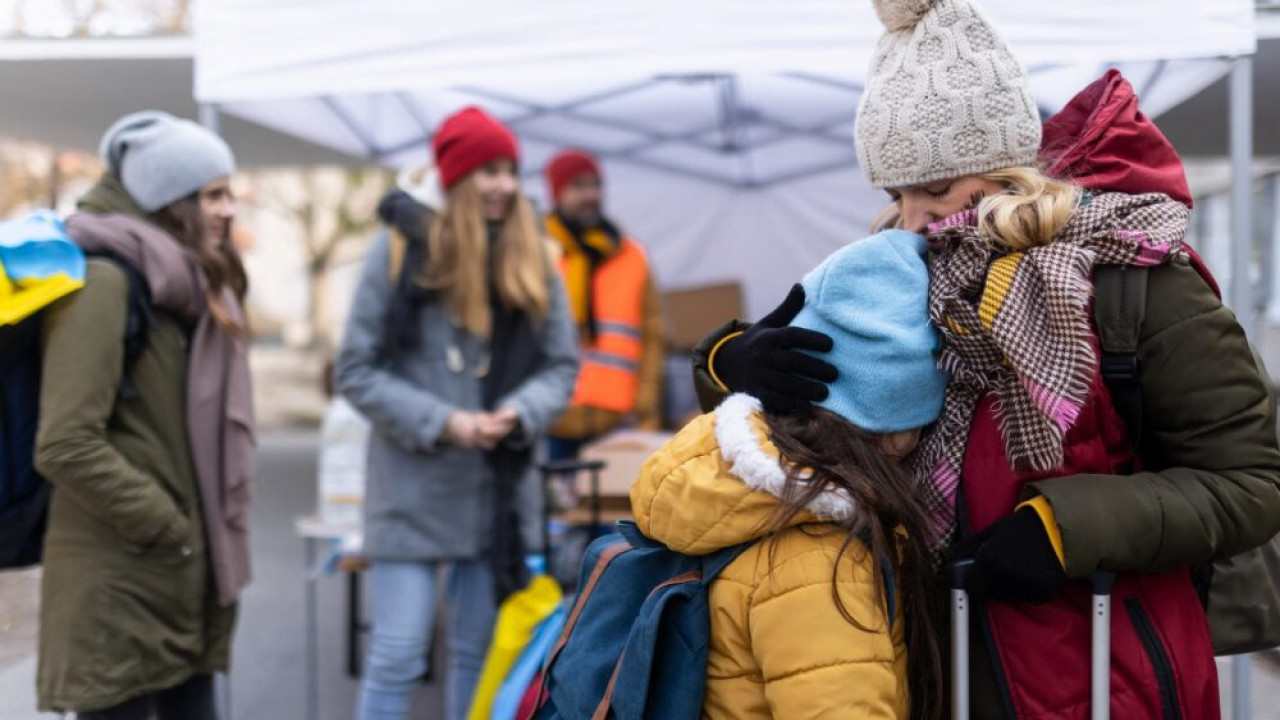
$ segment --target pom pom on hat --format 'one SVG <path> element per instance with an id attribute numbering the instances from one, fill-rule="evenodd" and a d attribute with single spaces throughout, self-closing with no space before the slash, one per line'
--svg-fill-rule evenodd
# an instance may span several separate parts
<path id="1" fill-rule="evenodd" d="M 936 5 L 937 0 L 872 0 L 876 13 L 887 29 L 891 32 L 909 30 L 915 27 L 926 13 Z"/>

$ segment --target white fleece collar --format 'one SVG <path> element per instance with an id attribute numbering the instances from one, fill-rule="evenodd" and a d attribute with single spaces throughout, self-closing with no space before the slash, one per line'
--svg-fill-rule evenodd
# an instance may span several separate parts
<path id="1" fill-rule="evenodd" d="M 761 403 L 755 398 L 738 392 L 725 399 L 717 409 L 714 423 L 717 442 L 732 474 L 753 489 L 763 491 L 778 497 L 782 497 L 787 475 L 778 458 L 765 451 L 753 428 L 752 419 L 762 412 Z M 844 490 L 833 489 L 824 491 L 810 502 L 807 509 L 823 520 L 846 521 L 853 517 L 857 506 Z"/>

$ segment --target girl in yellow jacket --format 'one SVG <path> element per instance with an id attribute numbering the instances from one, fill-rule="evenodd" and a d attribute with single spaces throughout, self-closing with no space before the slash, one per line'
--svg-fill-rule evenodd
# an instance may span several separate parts
<path id="1" fill-rule="evenodd" d="M 847 246 L 830 257 L 793 290 L 790 305 L 804 304 L 791 324 L 795 331 L 818 330 L 833 338 L 838 375 L 826 400 L 804 413 L 786 417 L 763 413 L 757 399 L 733 394 L 715 412 L 695 420 L 647 462 L 630 494 L 638 526 L 648 536 L 679 552 L 700 555 L 752 540 L 762 539 L 732 562 L 711 585 L 712 630 L 702 717 L 715 720 L 938 717 L 940 710 L 942 661 L 931 613 L 933 596 L 929 521 L 904 459 L 914 449 L 921 429 L 939 417 L 947 378 L 936 364 L 937 334 L 928 322 L 925 240 L 912 232 L 890 231 Z"/>

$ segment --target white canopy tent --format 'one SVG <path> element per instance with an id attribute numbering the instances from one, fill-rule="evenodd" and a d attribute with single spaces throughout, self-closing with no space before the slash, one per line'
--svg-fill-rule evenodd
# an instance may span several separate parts
<path id="1" fill-rule="evenodd" d="M 765 312 L 802 273 L 840 245 L 860 237 L 886 200 L 863 181 L 852 147 L 852 128 L 863 77 L 881 28 L 868 0 L 659 0 L 628 4 L 557 0 L 533 4 L 496 0 L 443 5 L 406 0 L 369 0 L 302 4 L 293 0 L 223 0 L 197 4 L 196 95 L 207 106 L 370 162 L 399 166 L 424 160 L 431 131 L 446 115 L 466 104 L 481 104 L 509 123 L 521 138 L 529 193 L 545 205 L 539 171 L 553 153 L 568 145 L 595 151 L 605 160 L 608 211 L 651 251 L 659 282 L 669 288 L 733 279 L 743 282 L 750 316 Z M 1119 66 L 1140 90 L 1146 111 L 1157 116 L 1221 77 L 1231 66 L 1224 58 L 1250 55 L 1255 49 L 1252 0 L 1085 0 L 1053 4 L 985 0 L 983 5 L 1031 73 L 1042 112 L 1051 113 L 1109 66 Z"/>
<path id="2" fill-rule="evenodd" d="M 522 139 L 529 193 L 546 203 L 538 173 L 551 154 L 568 145 L 596 151 L 604 160 L 610 214 L 650 249 L 659 282 L 669 288 L 732 279 L 745 285 L 748 315 L 758 317 L 776 302 L 791 283 L 832 250 L 863 235 L 885 198 L 867 186 L 856 166 L 851 130 L 864 75 L 881 28 L 867 0 L 646 0 L 639 2 L 474 0 L 449 5 L 411 0 L 224 0 L 197 4 L 196 95 L 215 126 L 218 110 L 372 162 L 398 166 L 423 160 L 432 130 L 444 116 L 466 104 L 481 104 L 508 122 Z M 1249 182 L 1252 156 L 1252 56 L 1256 49 L 1253 0 L 1079 0 L 1057 3 L 979 0 L 1031 74 L 1042 113 L 1053 113 L 1107 67 L 1117 66 L 1136 84 L 1148 115 L 1159 116 L 1231 71 L 1231 155 L 1234 163 L 1233 276 L 1247 278 L 1252 234 Z M 1239 281 L 1231 294 L 1244 326 L 1251 328 L 1253 307 L 1247 284 Z M 1233 672 L 1236 699 L 1248 698 L 1248 673 L 1242 657 Z M 1236 702 L 1235 717 L 1248 717 L 1248 703 Z"/>

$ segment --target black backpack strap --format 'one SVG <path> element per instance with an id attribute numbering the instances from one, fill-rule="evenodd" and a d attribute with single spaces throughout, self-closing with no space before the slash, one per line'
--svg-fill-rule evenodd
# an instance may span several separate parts
<path id="1" fill-rule="evenodd" d="M 128 286 L 128 303 L 124 341 L 124 361 L 119 388 L 119 399 L 137 398 L 138 393 L 132 382 L 131 374 L 145 348 L 149 331 L 155 324 L 155 317 L 149 285 L 139 272 L 129 263 L 111 253 L 94 253 L 89 256 L 107 260 L 119 268 L 126 278 Z"/>
<path id="2" fill-rule="evenodd" d="M 1102 353 L 1100 364 L 1102 376 L 1110 392 L 1115 408 L 1125 422 L 1136 450 L 1141 446 L 1143 426 L 1143 405 L 1139 374 L 1138 346 L 1146 309 L 1148 272 L 1146 268 L 1128 266 L 1106 265 L 1096 268 L 1094 283 L 1094 316 Z"/>

